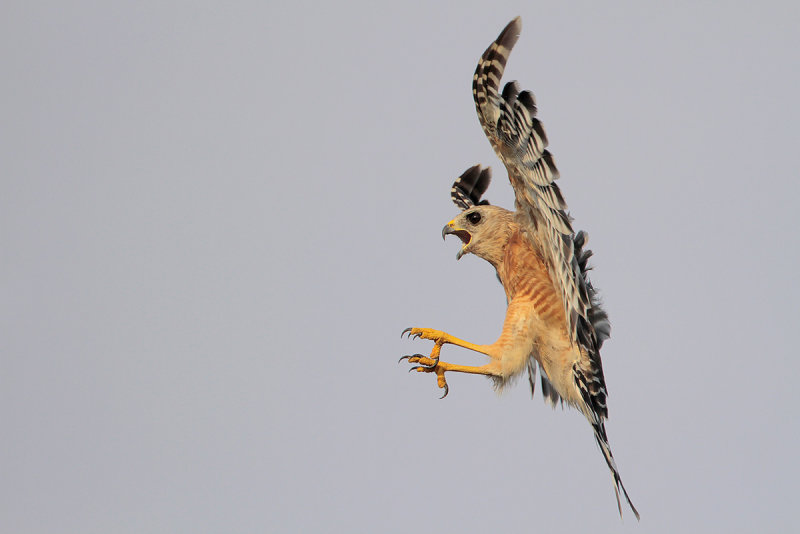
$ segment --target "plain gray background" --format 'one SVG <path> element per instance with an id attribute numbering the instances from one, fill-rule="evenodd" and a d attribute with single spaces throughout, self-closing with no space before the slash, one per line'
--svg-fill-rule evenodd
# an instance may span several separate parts
<path id="1" fill-rule="evenodd" d="M 796 404 L 798 303 L 798 159 L 800 18 L 796 4 L 769 3 L 542 2 L 318 3 L 258 2 L 5 2 L 0 10 L 0 180 L 0 417 L 0 531 L 20 533 L 195 532 L 786 532 L 796 528 L 799 428 Z M 514 194 L 475 117 L 470 84 L 477 58 L 515 15 L 523 16 L 523 31 L 505 74 L 535 92 L 576 228 L 590 232 L 594 274 L 615 328 L 602 353 L 610 402 L 609 437 L 627 488 L 643 516 L 618 518 L 609 474 L 586 421 L 575 410 L 549 409 L 523 382 L 499 397 L 482 377 L 453 375 L 444 402 L 431 375 L 408 375 L 398 356 L 430 349 L 431 342 L 399 340 L 405 326 L 435 327 L 479 343 L 491 343 L 500 331 L 506 301 L 489 265 L 471 255 L 456 264 L 457 240 L 442 243 L 439 230 L 457 211 L 448 197 L 452 180 L 473 163 L 492 164 L 496 178 L 486 197 L 511 208 Z M 482 357 L 446 346 L 446 360 L 479 365 Z"/>

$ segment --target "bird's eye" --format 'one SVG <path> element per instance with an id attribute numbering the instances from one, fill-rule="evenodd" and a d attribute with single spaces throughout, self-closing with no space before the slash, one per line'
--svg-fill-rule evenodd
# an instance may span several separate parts
<path id="1" fill-rule="evenodd" d="M 471 212 L 473 213 L 469 213 L 466 217 L 469 222 L 474 225 L 478 224 L 481 220 L 481 214 L 478 212 Z"/>

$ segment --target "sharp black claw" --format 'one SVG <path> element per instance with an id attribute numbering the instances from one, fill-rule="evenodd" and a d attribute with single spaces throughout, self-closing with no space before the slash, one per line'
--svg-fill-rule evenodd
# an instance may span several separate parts
<path id="1" fill-rule="evenodd" d="M 409 332 L 412 328 L 406 328 L 401 334 L 401 340 L 405 334 Z"/>
<path id="2" fill-rule="evenodd" d="M 449 387 L 445 382 L 444 389 L 444 393 L 440 398 L 440 400 L 445 398 L 448 395 L 449 391 Z"/>
<path id="3" fill-rule="evenodd" d="M 410 355 L 406 355 L 402 357 L 398 360 L 398 364 L 399 363 L 405 359 L 409 359 L 413 357 L 417 357 L 421 358 L 426 357 L 422 354 L 417 353 L 417 354 Z M 436 360 L 436 364 L 438 364 L 438 357 Z M 428 366 L 420 365 L 423 367 L 427 367 Z"/>
<path id="4" fill-rule="evenodd" d="M 421 368 L 425 368 L 421 365 L 416 365 L 418 366 L 411 367 L 408 372 L 411 372 Z"/>
<path id="5" fill-rule="evenodd" d="M 412 335 L 413 339 L 417 339 L 422 336 L 421 335 L 420 333 L 419 333 Z"/>

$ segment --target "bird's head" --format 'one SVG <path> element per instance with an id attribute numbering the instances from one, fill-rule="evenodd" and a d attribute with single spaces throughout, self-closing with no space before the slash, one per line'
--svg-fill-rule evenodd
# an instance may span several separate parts
<path id="1" fill-rule="evenodd" d="M 443 239 L 450 233 L 460 238 L 463 244 L 456 257 L 458 261 L 466 253 L 472 253 L 488 261 L 496 266 L 502 259 L 503 252 L 513 229 L 514 223 L 512 212 L 496 206 L 488 205 L 480 205 L 467 209 L 445 225 L 442 231 Z"/>

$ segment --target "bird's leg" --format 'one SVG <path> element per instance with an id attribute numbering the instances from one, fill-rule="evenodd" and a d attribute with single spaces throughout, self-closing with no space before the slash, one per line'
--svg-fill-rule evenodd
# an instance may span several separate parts
<path id="1" fill-rule="evenodd" d="M 436 346 L 440 347 L 444 344 L 451 344 L 462 347 L 496 358 L 490 351 L 490 346 L 474 344 L 455 337 L 442 331 L 425 328 L 407 328 L 401 333 L 401 337 L 406 334 L 411 338 L 420 338 L 434 341 Z"/>
<path id="2" fill-rule="evenodd" d="M 445 398 L 450 391 L 445 378 L 445 372 L 450 371 L 491 376 L 501 376 L 499 361 L 495 360 L 489 364 L 479 367 L 458 365 L 440 361 L 439 357 L 442 345 L 446 343 L 450 343 L 492 356 L 486 350 L 485 346 L 476 345 L 459 339 L 440 331 L 429 329 L 409 328 L 403 333 L 410 332 L 411 336 L 434 340 L 435 344 L 429 357 L 419 354 L 401 357 L 400 361 L 406 359 L 410 363 L 419 363 L 408 371 L 427 372 L 434 372 L 437 376 L 437 383 L 438 387 L 445 390 L 441 398 Z"/>
<path id="3" fill-rule="evenodd" d="M 499 362 L 495 361 L 481 367 L 458 365 L 440 361 L 438 358 L 438 351 L 435 347 L 435 358 L 430 358 L 420 355 L 408 356 L 400 359 L 407 359 L 411 363 L 417 363 L 421 364 L 411 368 L 410 371 L 424 372 L 428 373 L 432 372 L 436 374 L 438 387 L 445 390 L 441 398 L 446 397 L 449 392 L 449 388 L 446 381 L 445 372 L 449 371 L 483 375 L 488 376 L 501 376 L 501 374 Z"/>

